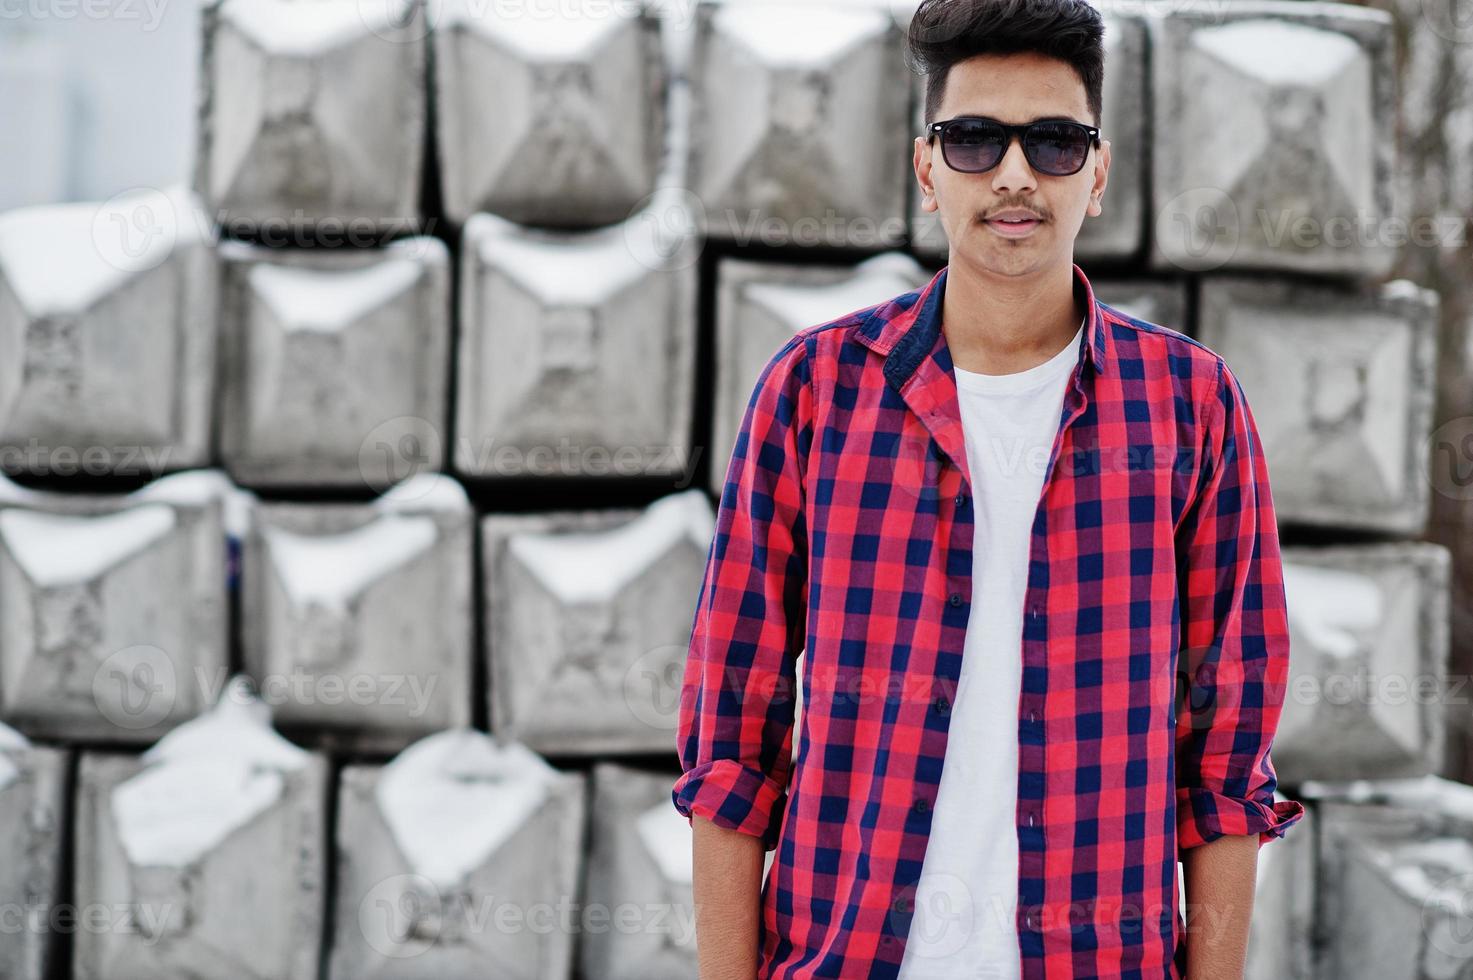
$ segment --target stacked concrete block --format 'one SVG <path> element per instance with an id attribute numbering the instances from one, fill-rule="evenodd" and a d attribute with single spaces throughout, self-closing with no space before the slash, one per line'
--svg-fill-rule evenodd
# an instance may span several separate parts
<path id="1" fill-rule="evenodd" d="M 579 950 L 583 976 L 603 980 L 684 980 L 697 974 L 692 885 L 692 835 L 689 823 L 670 804 L 670 792 L 675 776 L 636 769 L 613 763 L 598 763 L 593 770 L 592 833 L 585 884 L 586 915 Z"/>
<path id="2" fill-rule="evenodd" d="M 265 248 L 233 241 L 222 244 L 222 301 L 221 456 L 235 479 L 249 486 L 344 486 L 382 490 L 414 472 L 438 470 L 442 466 L 448 383 L 449 307 L 449 254 L 438 238 L 414 237 L 398 240 L 381 249 L 326 250 Z"/>
<path id="3" fill-rule="evenodd" d="M 1300 794 L 1314 806 L 1319 831 L 1318 908 L 1315 940 L 1319 953 L 1316 976 L 1322 980 L 1428 980 L 1473 975 L 1473 837 L 1473 788 L 1431 775 L 1418 778 L 1332 782 L 1308 781 Z"/>
<path id="4" fill-rule="evenodd" d="M 1439 545 L 1417 542 L 1394 543 L 1283 548 L 1284 583 L 1293 653 L 1273 755 L 1279 779 L 1289 786 L 1306 779 L 1386 778 L 1437 772 L 1443 767 L 1447 703 L 1442 695 L 1449 648 L 1448 618 L 1449 554 Z"/>
<path id="5" fill-rule="evenodd" d="M 671 791 L 675 776 L 606 762 L 595 765 L 593 773 L 592 835 L 588 853 L 580 959 L 582 974 L 588 980 L 682 980 L 697 975 L 691 822 L 671 806 Z M 769 849 L 764 856 L 764 877 L 769 872 L 777 852 Z"/>
<path id="6" fill-rule="evenodd" d="M 621 224 L 590 232 L 551 232 L 520 226 L 490 214 L 477 214 L 465 226 L 461 257 L 459 373 L 455 466 L 460 472 L 485 477 L 613 477 L 681 475 L 687 472 L 693 392 L 696 283 L 689 236 L 670 232 L 658 219 L 672 195 L 665 193 L 647 210 Z"/>
<path id="7" fill-rule="evenodd" d="M 902 33 L 891 13 L 878 4 L 811 4 L 757 0 L 730 2 L 701 1 L 695 9 L 696 24 L 691 66 L 692 113 L 690 187 L 703 204 L 709 236 L 746 245 L 882 248 L 901 244 L 906 234 L 906 164 L 910 139 L 910 86 L 894 84 L 905 72 Z"/>
<path id="8" fill-rule="evenodd" d="M 267 503 L 258 508 L 246 555 L 243 594 L 243 631 L 246 667 L 274 708 L 277 722 L 285 728 L 311 729 L 326 745 L 364 751 L 396 750 L 427 733 L 470 723 L 473 512 L 462 488 L 448 476 L 421 473 L 369 504 Z"/>
<path id="9" fill-rule="evenodd" d="M 1128 316 L 1183 332 L 1187 330 L 1188 288 L 1186 283 L 1139 277 L 1105 278 L 1092 278 L 1091 284 L 1099 301 Z"/>
<path id="10" fill-rule="evenodd" d="M 219 222 L 230 229 L 255 229 L 272 236 L 309 230 L 336 237 L 378 234 L 387 229 L 402 229 L 417 220 L 426 108 L 426 14 L 422 0 L 389 0 L 368 4 L 347 0 L 214 0 L 204 9 L 200 108 L 194 169 L 196 186 Z"/>
<path id="11" fill-rule="evenodd" d="M 1214 276 L 1202 282 L 1197 336 L 1225 358 L 1250 398 L 1273 480 L 1274 505 L 1280 521 L 1407 535 L 1420 534 L 1428 516 L 1427 435 L 1431 430 L 1436 366 L 1438 295 L 1402 279 L 1380 287 L 1334 288 L 1278 279 Z"/>
<path id="12" fill-rule="evenodd" d="M 227 665 L 228 532 L 243 519 L 237 493 L 219 471 L 192 471 L 170 475 L 127 495 L 72 495 L 24 490 L 5 480 L 0 493 L 0 718 L 31 736 L 136 743 L 152 741 L 209 704 L 201 678 L 219 685 Z"/>
<path id="13" fill-rule="evenodd" d="M 1392 18 L 1386 13 L 1346 4 L 1307 4 L 1274 0 L 1249 0 L 1218 7 L 1167 5 L 1149 11 L 1153 120 L 1151 196 L 1155 213 L 1150 260 L 1157 269 L 1203 271 L 1225 268 L 1252 268 L 1371 277 L 1387 274 L 1395 255 L 1390 229 L 1395 107 Z"/>
<path id="14" fill-rule="evenodd" d="M 714 530 L 714 514 L 703 491 L 689 490 L 661 498 L 642 511 L 618 510 L 487 516 L 482 523 L 485 616 L 493 728 L 500 737 L 519 740 L 546 754 L 668 752 L 673 743 L 679 688 L 699 584 Z"/>
<path id="15" fill-rule="evenodd" d="M 5 942 L 0 944 L 0 975 L 17 980 L 41 980 L 50 975 L 55 962 L 51 913 L 60 897 L 66 792 L 69 752 L 63 749 L 33 745 L 22 734 L 0 722 L 0 840 L 6 841 L 6 860 L 0 863 L 0 907 L 6 909 Z"/>
<path id="16" fill-rule="evenodd" d="M 885 253 L 850 267 L 777 265 L 738 259 L 726 259 L 719 265 L 717 288 L 716 361 L 711 459 L 708 473 L 713 486 L 719 493 L 734 449 L 736 437 L 761 370 L 781 346 L 802 329 L 844 316 L 927 284 L 932 274 L 903 253 Z"/>
<path id="17" fill-rule="evenodd" d="M 468 0 L 452 0 L 437 12 L 433 37 L 436 120 L 444 211 L 458 225 L 482 210 L 525 224 L 566 227 L 607 225 L 625 219 L 654 188 L 663 150 L 666 75 L 662 61 L 659 20 L 654 7 L 641 2 L 618 4 L 589 0 L 513 10 Z"/>
<path id="18" fill-rule="evenodd" d="M 1107 187 L 1102 198 L 1102 215 L 1085 217 L 1074 247 L 1076 262 L 1118 262 L 1131 259 L 1140 251 L 1143 242 L 1146 209 L 1145 164 L 1149 152 L 1146 139 L 1147 125 L 1146 32 L 1144 20 L 1131 12 L 1104 12 L 1105 78 L 1102 94 L 1100 139 L 1109 142 L 1112 155 Z M 926 259 L 943 262 L 948 258 L 949 240 L 937 211 L 927 212 L 920 207 L 921 191 L 912 173 L 909 179 L 911 248 Z M 925 135 L 925 75 L 918 75 L 914 91 L 913 136 Z M 938 140 L 932 142 L 933 166 L 943 167 Z"/>
<path id="19" fill-rule="evenodd" d="M 225 686 L 215 709 L 170 733 L 140 757 L 89 752 L 81 758 L 77 788 L 75 897 L 78 907 L 108 909 L 107 928 L 75 930 L 73 976 L 79 980 L 140 980 L 168 976 L 241 980 L 305 980 L 316 977 L 322 940 L 326 849 L 327 761 L 282 739 L 271 729 L 269 711 L 238 675 Z"/>
<path id="20" fill-rule="evenodd" d="M 441 732 L 415 743 L 385 766 L 350 765 L 343 770 L 337 833 L 341 853 L 329 974 L 333 980 L 435 980 L 476 976 L 523 980 L 560 980 L 571 976 L 578 921 L 576 917 L 584 829 L 585 783 L 583 775 L 559 772 L 521 744 L 499 743 L 480 732 L 461 728 Z"/>
<path id="21" fill-rule="evenodd" d="M 215 259 L 200 202 L 178 187 L 165 191 L 139 190 L 99 203 L 77 203 L 18 209 L 0 215 L 0 350 L 0 452 L 5 470 L 46 476 L 103 475 L 149 476 L 206 462 L 210 454 L 210 418 L 215 356 Z"/>

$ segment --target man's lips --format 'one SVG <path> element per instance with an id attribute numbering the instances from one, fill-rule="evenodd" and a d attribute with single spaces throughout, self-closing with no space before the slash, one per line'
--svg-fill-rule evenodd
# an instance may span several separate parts
<path id="1" fill-rule="evenodd" d="M 1021 237 L 1030 233 L 1043 222 L 1035 216 L 1020 216 L 1018 221 L 1012 218 L 998 217 L 984 219 L 985 223 L 996 232 L 1007 237 Z"/>

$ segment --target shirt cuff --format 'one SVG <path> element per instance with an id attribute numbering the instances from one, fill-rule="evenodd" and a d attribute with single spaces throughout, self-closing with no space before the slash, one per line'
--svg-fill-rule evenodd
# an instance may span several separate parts
<path id="1" fill-rule="evenodd" d="M 785 806 L 785 786 L 765 776 L 758 770 L 729 759 L 717 759 L 692 768 L 677 779 L 671 792 L 675 808 L 690 821 L 692 814 L 700 815 L 718 826 L 762 838 L 765 849 L 774 849 Z"/>
<path id="2" fill-rule="evenodd" d="M 1178 850 L 1202 845 L 1223 836 L 1257 834 L 1259 847 L 1273 839 L 1283 837 L 1286 830 L 1304 815 L 1304 806 L 1296 800 L 1274 800 L 1269 804 L 1228 796 L 1198 787 L 1178 789 L 1176 794 Z"/>

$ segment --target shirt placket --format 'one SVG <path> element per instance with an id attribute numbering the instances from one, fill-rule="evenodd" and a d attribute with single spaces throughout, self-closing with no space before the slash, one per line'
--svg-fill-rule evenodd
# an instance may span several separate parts
<path id="1" fill-rule="evenodd" d="M 921 486 L 921 494 L 934 495 L 936 506 L 936 542 L 945 557 L 946 598 L 941 607 L 942 642 L 928 689 L 928 701 L 918 752 L 917 788 L 906 815 L 905 829 L 898 857 L 899 879 L 895 882 L 887 929 L 881 940 L 881 958 L 898 970 L 903 942 L 909 932 L 919 878 L 930 833 L 941 766 L 945 754 L 952 708 L 959 684 L 961 656 L 972 599 L 972 554 L 974 518 L 964 439 L 953 379 L 934 357 L 926 357 L 898 392 L 929 435 L 925 474 L 935 473 L 935 482 Z M 908 689 L 901 696 L 913 697 Z"/>
<path id="2" fill-rule="evenodd" d="M 1072 424 L 1084 411 L 1088 400 L 1082 383 L 1083 361 L 1071 376 L 1031 528 L 1021 647 L 1022 671 L 1019 699 L 1018 787 L 1016 821 L 1019 846 L 1019 889 L 1015 923 L 1021 947 L 1024 980 L 1043 978 L 1044 930 L 1062 925 L 1046 921 L 1045 891 L 1047 746 L 1046 741 L 1046 706 L 1049 679 L 1047 657 L 1048 624 L 1047 593 L 1050 586 L 1050 562 L 1048 544 L 1047 499 L 1055 480 L 1055 468 Z"/>

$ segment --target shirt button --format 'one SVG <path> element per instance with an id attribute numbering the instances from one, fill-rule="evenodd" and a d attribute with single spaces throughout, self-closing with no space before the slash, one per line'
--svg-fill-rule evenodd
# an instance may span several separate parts
<path id="1" fill-rule="evenodd" d="M 909 905 L 908 900 L 903 897 L 896 899 L 893 905 L 894 911 L 898 913 L 904 913 L 908 911 Z"/>
<path id="2" fill-rule="evenodd" d="M 952 593 L 949 597 L 950 604 L 954 607 L 958 607 L 962 604 L 963 600 L 962 596 L 958 593 Z"/>
<path id="3" fill-rule="evenodd" d="M 954 501 L 955 505 L 959 507 L 964 505 L 966 501 L 966 498 L 964 494 L 959 493 L 955 496 Z"/>
<path id="4" fill-rule="evenodd" d="M 937 714 L 944 715 L 949 714 L 950 702 L 945 696 L 938 696 L 933 705 L 934 709 Z"/>
<path id="5" fill-rule="evenodd" d="M 914 801 L 913 808 L 914 811 L 919 814 L 923 814 L 929 809 L 929 802 L 924 798 L 919 798 Z"/>
<path id="6" fill-rule="evenodd" d="M 1028 815 L 1028 826 L 1033 827 L 1036 822 L 1036 814 L 1031 811 Z"/>
<path id="7" fill-rule="evenodd" d="M 1036 722 L 1036 713 L 1030 710 L 1028 717 L 1029 722 Z"/>

